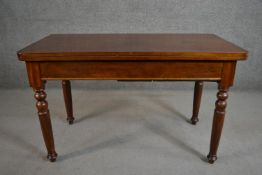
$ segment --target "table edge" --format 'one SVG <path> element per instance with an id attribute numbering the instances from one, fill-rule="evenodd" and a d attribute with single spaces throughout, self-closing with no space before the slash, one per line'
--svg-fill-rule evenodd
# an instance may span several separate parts
<path id="1" fill-rule="evenodd" d="M 211 53 L 187 52 L 165 53 L 149 52 L 151 53 L 142 52 L 144 53 L 132 52 L 104 52 L 82 53 L 39 53 L 35 54 L 29 53 L 22 53 L 18 51 L 17 55 L 20 61 L 117 61 L 156 61 L 162 61 L 169 60 L 167 61 L 186 60 L 191 61 L 195 60 L 216 61 L 247 60 L 248 52 L 230 53 Z"/>

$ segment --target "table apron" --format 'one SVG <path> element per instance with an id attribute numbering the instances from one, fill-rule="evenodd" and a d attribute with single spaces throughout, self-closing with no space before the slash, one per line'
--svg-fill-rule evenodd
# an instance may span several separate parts
<path id="1" fill-rule="evenodd" d="M 110 80 L 199 80 L 220 80 L 222 72 L 223 66 L 223 62 L 215 61 L 208 62 L 206 61 L 72 61 L 57 62 L 51 61 L 53 62 L 39 62 L 40 74 L 41 79 L 45 80 L 56 79 L 83 79 Z"/>

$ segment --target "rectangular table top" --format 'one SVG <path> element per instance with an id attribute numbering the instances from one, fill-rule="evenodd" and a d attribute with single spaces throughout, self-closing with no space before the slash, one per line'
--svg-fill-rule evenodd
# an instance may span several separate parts
<path id="1" fill-rule="evenodd" d="M 34 43 L 19 51 L 18 54 L 19 59 L 25 61 L 61 61 L 84 60 L 92 60 L 94 61 L 111 60 L 125 61 L 132 60 L 208 60 L 212 61 L 221 60 L 229 61 L 234 60 L 244 60 L 247 56 L 247 51 L 213 34 L 52 34 Z"/>

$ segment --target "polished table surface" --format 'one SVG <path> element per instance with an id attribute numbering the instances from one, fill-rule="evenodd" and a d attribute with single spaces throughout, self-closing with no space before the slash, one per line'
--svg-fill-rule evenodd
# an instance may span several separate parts
<path id="1" fill-rule="evenodd" d="M 226 101 L 228 97 L 228 90 L 233 84 L 236 66 L 237 61 L 247 59 L 247 51 L 213 34 L 170 34 L 52 34 L 24 48 L 17 53 L 19 60 L 26 62 L 29 83 L 35 92 L 36 104 L 42 131 L 48 154 L 48 159 L 55 162 L 57 155 L 55 148 L 51 123 L 50 116 L 46 99 L 45 84 L 46 80 L 62 80 L 62 84 L 67 114 L 67 119 L 71 125 L 74 121 L 70 80 L 126 80 L 130 81 L 135 80 L 190 80 L 195 82 L 193 105 L 192 124 L 197 123 L 203 85 L 203 81 L 213 81 L 218 83 L 218 88 L 217 99 L 215 106 L 209 153 L 207 157 L 209 162 L 212 163 L 217 159 L 217 151 L 222 130 L 225 115 Z"/>
<path id="2" fill-rule="evenodd" d="M 238 60 L 246 58 L 246 51 L 235 45 L 213 34 L 52 34 L 18 52 L 20 60 L 30 61 L 65 60 L 134 60 L 211 60 Z"/>

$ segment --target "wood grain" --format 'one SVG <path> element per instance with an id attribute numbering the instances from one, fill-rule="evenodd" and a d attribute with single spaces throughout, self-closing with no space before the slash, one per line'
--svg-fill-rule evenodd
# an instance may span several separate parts
<path id="1" fill-rule="evenodd" d="M 63 80 L 62 82 L 62 86 L 64 98 L 65 106 L 67 114 L 67 120 L 69 124 L 73 124 L 74 121 L 73 112 L 72 96 L 71 91 L 71 84 L 69 80 Z"/>
<path id="2" fill-rule="evenodd" d="M 35 89 L 35 94 L 34 96 L 37 101 L 36 103 L 36 107 L 37 107 L 40 124 L 43 136 L 47 150 L 48 154 L 47 153 L 47 158 L 52 162 L 56 161 L 57 155 L 56 151 L 55 150 L 55 146 L 53 136 L 52 128 L 49 111 L 47 101 L 45 100 L 47 95 L 46 94 L 44 90 L 45 89 Z"/>
<path id="3" fill-rule="evenodd" d="M 191 122 L 194 126 L 199 120 L 198 115 L 201 101 L 203 86 L 203 81 L 196 81 L 195 84 L 194 91 L 193 106 L 193 113 L 191 118 Z"/>
<path id="4" fill-rule="evenodd" d="M 18 51 L 18 56 L 20 60 L 29 61 L 40 61 L 85 60 L 90 60 L 94 61 L 103 60 L 177 60 L 238 60 L 245 59 L 247 55 L 247 51 L 213 34 L 57 34 L 53 35 L 50 35 L 39 41 L 30 45 L 22 50 Z"/>
<path id="5" fill-rule="evenodd" d="M 160 61 L 152 62 L 129 62 L 131 61 L 124 62 L 119 62 L 117 61 L 113 62 L 40 62 L 41 74 L 41 79 L 86 79 L 109 80 L 192 80 L 196 79 L 207 80 L 218 80 L 221 78 L 221 74 L 223 63 L 221 62 L 183 62 L 179 61 L 175 62 L 158 62 Z"/>
<path id="6" fill-rule="evenodd" d="M 208 161 L 213 164 L 217 157 L 217 152 L 223 126 L 228 89 L 233 85 L 237 60 L 243 60 L 247 58 L 247 51 L 213 34 L 57 34 L 48 36 L 41 40 L 17 52 L 19 59 L 26 62 L 28 76 L 30 85 L 35 91 L 35 97 L 37 101 L 37 107 L 43 135 L 50 161 L 55 161 L 57 156 L 55 150 L 52 129 L 46 96 L 44 89 L 44 82 L 47 80 L 63 80 L 63 89 L 69 122 L 73 120 L 73 113 L 70 80 L 76 79 L 83 80 L 186 80 L 196 81 L 192 122 L 194 125 L 198 120 L 198 114 L 201 98 L 203 81 L 206 80 L 216 81 L 219 85 L 216 104 L 213 121 L 210 146 L 210 150 L 208 156 Z"/>

